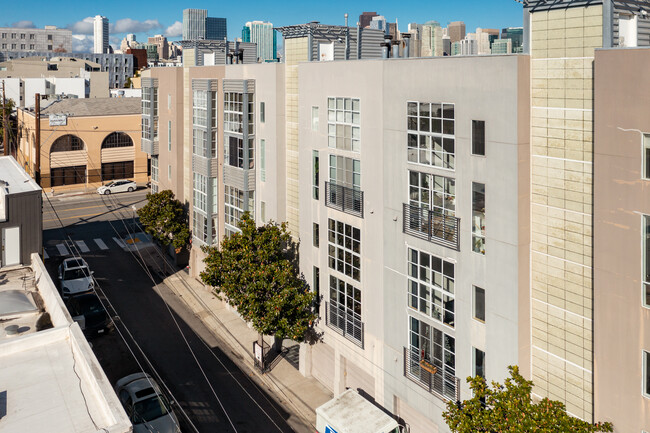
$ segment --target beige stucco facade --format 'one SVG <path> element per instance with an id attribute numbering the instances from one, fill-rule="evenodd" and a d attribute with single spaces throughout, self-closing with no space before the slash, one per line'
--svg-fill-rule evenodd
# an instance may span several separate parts
<path id="1" fill-rule="evenodd" d="M 141 128 L 141 114 L 125 114 L 123 115 L 95 116 L 68 116 L 66 126 L 49 126 L 49 116 L 42 116 L 40 122 L 41 139 L 40 148 L 40 169 L 41 185 L 45 190 L 58 192 L 83 190 L 92 191 L 107 181 L 102 179 L 102 164 L 132 161 L 134 176 L 130 178 L 143 185 L 148 181 L 148 155 L 140 150 Z M 36 147 L 36 117 L 32 111 L 20 109 L 18 113 L 19 143 L 16 159 L 30 175 L 34 176 L 37 170 Z M 51 174 L 53 168 L 74 167 L 83 167 L 85 182 L 58 186 L 52 186 Z M 83 150 L 52 152 L 52 146 L 59 138 L 67 135 L 77 136 L 83 143 Z M 134 146 L 106 149 L 102 149 L 102 144 L 107 137 L 114 132 L 122 132 L 131 138 Z"/>
<path id="2" fill-rule="evenodd" d="M 650 69 L 650 48 L 597 50 L 595 58 L 595 87 L 594 194 L 594 315 L 596 322 L 594 329 L 594 361 L 595 411 L 596 419 L 613 422 L 616 432 L 631 432 L 650 431 L 650 396 L 643 396 L 645 382 L 642 360 L 643 351 L 650 352 L 650 308 L 643 305 L 644 291 L 644 215 L 650 215 L 650 180 L 644 177 L 642 169 L 644 134 L 650 134 L 650 84 L 645 80 L 639 80 L 639 72 Z"/>
<path id="3" fill-rule="evenodd" d="M 530 46 L 532 79 L 531 130 L 532 169 L 531 244 L 531 369 L 535 395 L 565 402 L 569 414 L 591 421 L 593 415 L 592 268 L 592 177 L 593 170 L 592 121 L 593 94 L 592 89 L 592 67 L 595 48 L 602 46 L 603 11 L 601 5 L 534 12 L 530 13 L 531 33 Z"/>

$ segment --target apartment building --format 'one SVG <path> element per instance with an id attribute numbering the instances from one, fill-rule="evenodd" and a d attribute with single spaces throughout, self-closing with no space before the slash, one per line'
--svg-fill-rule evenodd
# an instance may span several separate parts
<path id="1" fill-rule="evenodd" d="M 72 30 L 60 29 L 55 26 L 45 26 L 45 29 L 25 28 L 0 27 L 0 51 L 23 51 L 46 52 L 72 52 Z"/>

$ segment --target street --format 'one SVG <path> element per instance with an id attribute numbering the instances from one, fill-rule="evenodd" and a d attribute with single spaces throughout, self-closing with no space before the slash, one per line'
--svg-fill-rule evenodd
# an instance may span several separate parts
<path id="1" fill-rule="evenodd" d="M 104 301 L 110 314 L 115 317 L 116 331 L 91 339 L 92 347 L 112 384 L 122 377 L 143 370 L 151 375 L 169 391 L 176 402 L 174 409 L 184 432 L 293 432 L 287 423 L 288 413 L 229 358 L 222 350 L 223 345 L 166 285 L 162 283 L 162 268 L 152 264 L 163 262 L 154 247 L 131 250 L 127 248 L 129 233 L 133 233 L 135 216 L 132 206 L 141 207 L 146 203 L 146 190 L 109 196 L 87 195 L 72 197 L 44 199 L 44 231 L 43 238 L 47 269 L 56 283 L 58 266 L 65 257 L 80 255 L 87 261 L 98 283 L 97 293 Z"/>

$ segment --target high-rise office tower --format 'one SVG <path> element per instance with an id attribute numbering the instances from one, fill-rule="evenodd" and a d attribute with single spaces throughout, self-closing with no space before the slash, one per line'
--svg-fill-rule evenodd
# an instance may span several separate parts
<path id="1" fill-rule="evenodd" d="M 457 42 L 465 38 L 465 34 L 466 30 L 465 23 L 461 21 L 457 21 L 455 22 L 450 22 L 448 26 L 448 32 L 451 42 Z"/>
<path id="2" fill-rule="evenodd" d="M 386 24 L 386 20 L 384 16 L 374 16 L 373 18 L 372 16 L 369 26 L 370 28 L 375 29 L 382 30 L 386 32 L 387 27 Z"/>
<path id="3" fill-rule="evenodd" d="M 512 53 L 523 53 L 523 27 L 510 27 L 502 29 L 501 35 L 501 39 L 510 39 L 512 42 Z"/>
<path id="4" fill-rule="evenodd" d="M 373 17 L 378 16 L 377 12 L 363 12 L 359 17 L 359 24 L 361 28 L 365 28 L 370 26 L 370 23 Z"/>
<path id="5" fill-rule="evenodd" d="M 109 53 L 109 22 L 107 18 L 99 15 L 94 17 L 94 33 L 94 54 L 102 54 Z"/>
<path id="6" fill-rule="evenodd" d="M 205 39 L 212 40 L 222 40 L 226 39 L 227 35 L 227 25 L 226 18 L 206 17 L 206 32 Z"/>
<path id="7" fill-rule="evenodd" d="M 227 34 L 227 27 L 226 18 L 207 17 L 208 11 L 203 9 L 183 9 L 182 40 L 222 40 L 226 38 Z"/>
<path id="8" fill-rule="evenodd" d="M 258 21 L 246 22 L 242 32 L 242 42 L 252 42 L 257 44 L 257 57 L 262 61 L 275 59 L 277 56 L 277 42 L 275 33 L 273 30 L 273 24 L 268 22 Z"/>

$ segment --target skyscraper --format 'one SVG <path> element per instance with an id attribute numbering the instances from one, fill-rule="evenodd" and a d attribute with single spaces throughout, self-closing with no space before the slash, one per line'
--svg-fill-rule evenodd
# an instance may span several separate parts
<path id="1" fill-rule="evenodd" d="M 361 28 L 364 28 L 369 27 L 372 17 L 378 16 L 377 12 L 363 12 L 359 17 L 359 24 Z"/>
<path id="2" fill-rule="evenodd" d="M 183 40 L 223 40 L 227 35 L 227 27 L 226 18 L 207 17 L 208 11 L 203 9 L 184 9 L 183 13 L 182 36 Z"/>
<path id="3" fill-rule="evenodd" d="M 246 23 L 242 31 L 242 42 L 252 42 L 257 44 L 257 56 L 260 61 L 271 60 L 275 59 L 277 56 L 277 51 L 275 34 L 272 23 L 260 21 L 254 21 Z"/>
<path id="4" fill-rule="evenodd" d="M 466 30 L 465 23 L 461 21 L 457 21 L 455 22 L 450 22 L 448 26 L 448 32 L 451 42 L 456 42 L 460 41 L 465 38 Z"/>
<path id="5" fill-rule="evenodd" d="M 109 22 L 107 18 L 99 15 L 94 17 L 94 33 L 94 54 L 100 54 L 109 53 Z"/>
<path id="6" fill-rule="evenodd" d="M 512 42 L 512 53 L 523 53 L 523 27 L 511 27 L 502 29 L 501 35 L 501 39 L 510 39 Z"/>

